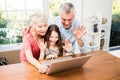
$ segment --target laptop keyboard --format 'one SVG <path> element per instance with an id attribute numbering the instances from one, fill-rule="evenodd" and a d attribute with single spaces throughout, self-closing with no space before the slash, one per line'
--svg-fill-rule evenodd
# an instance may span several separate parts
<path id="1" fill-rule="evenodd" d="M 65 57 L 61 57 L 49 60 L 47 60 L 40 62 L 42 64 L 49 67 L 52 63 L 57 62 L 68 60 L 69 60 L 73 58 L 71 56 L 67 56 Z"/>

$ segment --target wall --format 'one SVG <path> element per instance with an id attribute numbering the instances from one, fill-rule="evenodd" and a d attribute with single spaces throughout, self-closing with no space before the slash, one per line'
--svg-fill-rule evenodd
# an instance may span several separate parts
<path id="1" fill-rule="evenodd" d="M 20 50 L 12 50 L 14 51 L 10 51 L 0 52 L 0 57 L 6 57 L 6 58 L 8 62 L 8 64 L 10 64 L 19 63 L 20 61 L 20 55 L 19 57 L 20 53 Z"/>
<path id="2" fill-rule="evenodd" d="M 105 31 L 106 30 L 107 30 L 106 33 L 107 31 L 106 36 L 106 42 L 105 40 L 106 44 L 105 42 L 104 49 L 107 51 L 109 51 L 109 47 L 110 35 L 111 24 L 112 16 L 112 6 L 113 0 L 83 0 L 83 16 L 82 14 L 83 18 L 83 22 L 86 22 L 89 17 L 93 15 L 101 15 L 103 17 L 107 18 L 108 20 L 106 24 L 108 24 L 103 26 L 102 24 L 101 28 L 102 30 L 103 28 L 102 27 L 106 27 Z"/>
<path id="3" fill-rule="evenodd" d="M 111 26 L 112 14 L 112 6 L 113 0 L 71 0 L 72 2 L 75 6 L 76 9 L 77 7 L 76 12 L 77 19 L 78 18 L 81 20 L 82 24 L 86 24 L 89 18 L 94 15 L 99 15 L 108 19 L 107 23 L 106 24 L 108 25 L 102 25 L 101 30 L 102 28 L 103 27 L 107 27 L 103 29 L 108 30 L 106 31 L 107 33 L 106 32 L 107 39 L 106 37 L 107 41 L 105 41 L 104 49 L 107 51 L 109 51 L 109 47 L 110 33 Z"/>

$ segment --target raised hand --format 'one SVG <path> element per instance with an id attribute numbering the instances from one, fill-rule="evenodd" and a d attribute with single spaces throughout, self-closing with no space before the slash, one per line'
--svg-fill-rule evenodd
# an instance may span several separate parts
<path id="1" fill-rule="evenodd" d="M 69 38 L 68 37 L 65 41 L 65 45 L 63 47 L 65 51 L 70 52 L 72 51 L 72 44 Z"/>
<path id="2" fill-rule="evenodd" d="M 40 52 L 40 58 L 38 59 L 44 59 L 45 55 L 46 47 L 47 46 L 47 42 L 44 43 L 44 40 L 40 40 L 42 41 L 39 41 L 38 46 L 39 44 Z"/>
<path id="3" fill-rule="evenodd" d="M 84 25 L 80 26 L 79 24 L 78 29 L 74 30 L 76 29 L 72 28 L 73 33 L 76 38 L 77 39 L 81 39 L 83 35 L 87 34 L 86 33 L 85 29 L 86 29 Z"/>
<path id="4" fill-rule="evenodd" d="M 46 50 L 47 42 L 44 42 L 44 39 L 43 39 L 39 41 L 38 44 L 41 51 L 45 51 Z"/>

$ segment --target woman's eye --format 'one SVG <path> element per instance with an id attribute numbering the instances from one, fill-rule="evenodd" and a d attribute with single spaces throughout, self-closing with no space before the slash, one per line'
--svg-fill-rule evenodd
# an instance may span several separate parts
<path id="1" fill-rule="evenodd" d="M 40 28 L 43 26 L 38 26 Z"/>

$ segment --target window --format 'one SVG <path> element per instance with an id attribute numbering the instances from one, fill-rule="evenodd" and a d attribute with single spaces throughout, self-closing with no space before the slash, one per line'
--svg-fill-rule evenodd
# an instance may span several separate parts
<path id="1" fill-rule="evenodd" d="M 67 2 L 65 1 L 70 2 L 72 1 L 70 0 L 49 0 L 49 12 L 50 18 L 52 18 L 59 15 L 59 11 L 58 13 L 59 10 L 59 7 L 62 2 Z"/>
<path id="2" fill-rule="evenodd" d="M 114 47 L 117 46 L 115 47 L 120 46 L 120 0 L 114 0 L 113 3 L 112 17 L 112 23 L 111 30 L 110 43 L 110 47 Z"/>
<path id="3" fill-rule="evenodd" d="M 22 42 L 21 31 L 23 27 L 27 25 L 27 19 L 30 13 L 34 12 L 35 11 L 43 11 L 44 13 L 43 8 L 43 2 L 47 1 L 45 0 L 18 0 L 20 1 L 16 0 L 0 0 L 0 48 L 1 48 L 0 50 L 2 50 L 3 45 L 5 45 L 4 49 L 5 48 L 8 46 L 5 46 L 10 44 L 12 45 L 17 43 L 21 43 Z M 46 5 L 48 4 L 44 4 L 44 6 Z"/>
<path id="4" fill-rule="evenodd" d="M 8 44 L 17 43 L 21 43 L 22 39 L 21 38 L 21 31 L 22 27 L 24 27 L 27 23 L 27 18 L 30 13 L 34 11 L 42 10 L 42 1 L 40 0 L 18 0 L 20 1 L 16 0 L 0 0 L 1 4 L 0 5 L 0 28 L 2 28 L 0 32 L 1 33 L 0 36 L 0 44 Z"/>
<path id="5" fill-rule="evenodd" d="M 72 0 L 18 0 L 20 1 L 16 0 L 0 0 L 0 51 L 5 51 L 10 49 L 11 50 L 15 50 L 11 48 L 19 49 L 17 48 L 21 49 L 20 48 L 21 45 L 18 44 L 21 44 L 22 40 L 21 32 L 22 28 L 26 26 L 28 24 L 27 22 L 28 16 L 29 18 L 30 13 L 37 11 L 41 11 L 47 13 L 45 14 L 50 15 L 50 19 L 51 18 L 58 15 L 58 9 L 60 4 L 64 1 L 69 1 L 69 2 Z"/>

